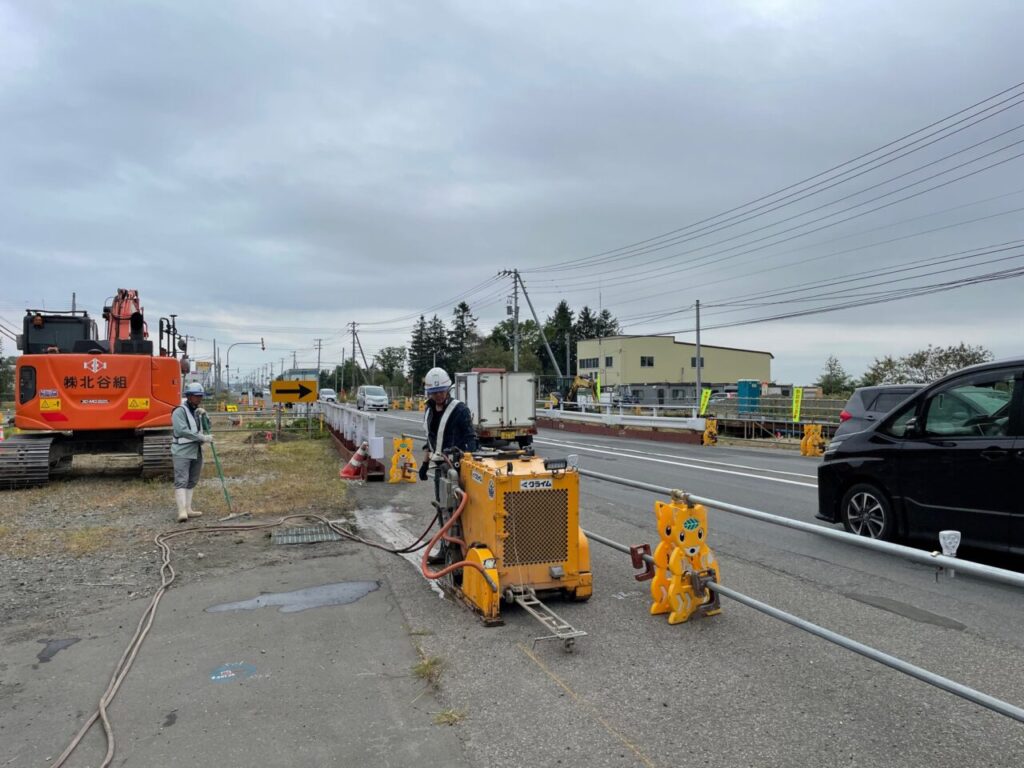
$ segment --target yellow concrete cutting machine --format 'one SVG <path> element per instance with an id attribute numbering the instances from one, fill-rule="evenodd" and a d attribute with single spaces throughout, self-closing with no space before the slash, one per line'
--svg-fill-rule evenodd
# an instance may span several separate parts
<path id="1" fill-rule="evenodd" d="M 423 556 L 423 571 L 428 577 L 439 578 L 444 586 L 479 614 L 486 624 L 501 624 L 501 601 L 516 603 L 540 621 L 552 633 L 546 637 L 560 639 L 570 651 L 575 638 L 586 634 L 565 622 L 539 600 L 539 596 L 557 592 L 574 601 L 585 601 L 593 594 L 588 541 L 579 524 L 579 473 L 564 459 L 544 459 L 522 450 L 483 450 L 475 454 L 466 454 L 441 477 L 438 502 L 443 524 Z M 430 571 L 426 558 L 434 542 L 440 542 L 446 565 L 439 571 Z"/>

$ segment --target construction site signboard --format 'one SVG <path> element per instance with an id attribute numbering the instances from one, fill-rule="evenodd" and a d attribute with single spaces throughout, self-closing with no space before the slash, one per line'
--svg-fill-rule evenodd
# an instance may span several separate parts
<path id="1" fill-rule="evenodd" d="M 318 384 L 316 380 L 276 380 L 271 383 L 271 397 L 273 402 L 282 403 L 311 403 L 316 401 L 318 394 Z"/>

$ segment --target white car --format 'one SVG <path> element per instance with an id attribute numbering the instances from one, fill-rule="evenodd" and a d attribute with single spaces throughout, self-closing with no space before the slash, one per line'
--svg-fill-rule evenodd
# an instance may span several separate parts
<path id="1" fill-rule="evenodd" d="M 389 410 L 389 399 L 387 393 L 383 387 L 374 385 L 363 385 L 358 388 L 356 396 L 356 406 L 358 410 Z"/>
<path id="2" fill-rule="evenodd" d="M 337 394 L 335 390 L 330 388 L 319 388 L 318 398 L 320 401 L 331 402 L 337 402 Z"/>

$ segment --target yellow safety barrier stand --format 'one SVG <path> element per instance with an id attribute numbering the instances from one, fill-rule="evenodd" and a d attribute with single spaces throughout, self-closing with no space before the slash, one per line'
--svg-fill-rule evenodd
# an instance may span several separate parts
<path id="1" fill-rule="evenodd" d="M 417 472 L 418 466 L 413 453 L 413 439 L 405 435 L 393 439 L 393 449 L 389 479 L 389 483 L 411 482 L 416 483 L 418 478 Z"/>
<path id="2" fill-rule="evenodd" d="M 423 412 L 425 411 L 426 407 L 426 401 L 422 399 L 418 401 L 418 411 Z"/>
<path id="3" fill-rule="evenodd" d="M 825 448 L 825 440 L 822 434 L 822 425 L 809 424 L 804 426 L 804 434 L 801 440 L 801 455 L 806 456 L 822 456 Z"/>
<path id="4" fill-rule="evenodd" d="M 717 423 L 717 419 L 713 418 L 706 418 L 706 427 L 702 437 L 702 446 L 713 446 L 717 444 L 718 436 Z"/>
<path id="5" fill-rule="evenodd" d="M 707 511 L 705 507 L 691 502 L 687 494 L 674 492 L 672 503 L 655 502 L 655 514 L 659 528 L 660 541 L 654 553 L 654 575 L 650 586 L 652 601 L 650 611 L 652 615 L 668 614 L 668 623 L 673 624 L 683 623 L 694 615 L 711 616 L 722 612 L 717 594 L 706 587 L 708 581 L 719 583 L 720 569 L 717 559 L 707 543 L 708 535 Z"/>

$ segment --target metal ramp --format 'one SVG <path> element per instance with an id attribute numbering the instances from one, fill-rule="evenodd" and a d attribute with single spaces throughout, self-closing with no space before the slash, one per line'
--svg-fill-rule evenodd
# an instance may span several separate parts
<path id="1" fill-rule="evenodd" d="M 539 600 L 534 589 L 528 586 L 514 586 L 509 588 L 512 600 L 540 622 L 552 634 L 535 638 L 534 643 L 541 640 L 556 639 L 563 641 L 564 650 L 571 653 L 574 648 L 576 638 L 586 636 L 587 632 L 575 628 L 563 619 L 549 607 Z"/>

